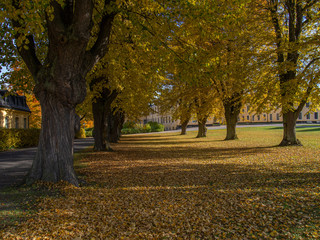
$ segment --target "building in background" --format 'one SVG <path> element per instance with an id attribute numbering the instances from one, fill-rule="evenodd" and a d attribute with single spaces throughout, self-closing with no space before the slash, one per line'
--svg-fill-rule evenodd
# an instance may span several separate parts
<path id="1" fill-rule="evenodd" d="M 238 124 L 247 124 L 282 123 L 282 115 L 280 109 L 266 113 L 256 114 L 250 112 L 250 106 L 244 106 L 241 110 L 238 119 Z M 152 106 L 153 112 L 146 116 L 140 119 L 140 123 L 145 124 L 151 121 L 156 122 L 163 124 L 166 130 L 173 130 L 181 128 L 180 120 L 174 120 L 170 114 L 171 113 L 164 114 L 160 114 L 157 106 Z M 313 112 L 309 112 L 309 102 L 304 107 L 302 111 L 301 111 L 297 120 L 297 123 L 320 123 L 320 110 Z M 215 120 L 214 116 L 210 116 L 207 121 L 206 125 L 211 126 L 219 124 L 224 124 L 224 120 Z M 189 120 L 188 127 L 194 127 L 198 126 L 198 121 L 197 123 L 196 115 Z"/>
<path id="2" fill-rule="evenodd" d="M 20 96 L 16 94 L 8 94 L 8 90 L 0 90 L 0 128 L 14 128 L 18 129 L 25 128 L 29 128 L 29 117 L 31 113 L 31 112 L 26 102 L 26 98 L 24 96 Z"/>
<path id="3" fill-rule="evenodd" d="M 250 108 L 249 106 L 245 106 L 241 111 L 239 115 L 238 122 L 239 123 L 282 123 L 283 120 L 282 115 L 280 109 L 267 113 L 255 114 L 250 112 Z M 299 115 L 297 121 L 298 125 L 300 123 L 320 123 L 320 110 L 318 109 L 314 112 L 309 112 L 310 108 L 309 110 L 310 103 L 307 103 L 302 110 Z"/>

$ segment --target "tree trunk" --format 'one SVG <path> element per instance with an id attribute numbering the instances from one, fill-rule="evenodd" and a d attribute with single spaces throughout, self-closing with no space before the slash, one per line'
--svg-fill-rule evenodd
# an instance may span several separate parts
<path id="1" fill-rule="evenodd" d="M 181 135 L 186 135 L 187 126 L 188 126 L 189 119 L 186 120 L 182 122 L 181 123 Z"/>
<path id="2" fill-rule="evenodd" d="M 109 141 L 113 143 L 117 143 L 120 139 L 121 132 L 123 121 L 123 116 L 122 112 L 118 111 L 116 112 L 114 112 L 111 116 L 110 123 L 109 137 Z"/>
<path id="3" fill-rule="evenodd" d="M 302 146 L 301 142 L 296 138 L 296 132 L 295 130 L 296 126 L 296 122 L 298 114 L 290 111 L 283 114 L 283 138 L 279 146 L 292 146 L 290 145 Z"/>
<path id="4" fill-rule="evenodd" d="M 99 98 L 94 102 L 92 102 L 92 109 L 94 121 L 94 128 L 93 132 L 94 142 L 94 151 L 112 151 L 110 144 L 107 137 L 107 133 L 108 125 L 107 116 L 106 102 L 104 98 Z"/>
<path id="5" fill-rule="evenodd" d="M 241 106 L 240 99 L 237 99 L 236 96 L 233 98 L 225 100 L 223 104 L 224 106 L 225 119 L 226 121 L 227 132 L 225 140 L 233 140 L 238 139 L 236 132 L 236 125 L 238 120 L 238 116 L 240 112 L 241 108 Z"/>
<path id="6" fill-rule="evenodd" d="M 206 126 L 207 118 L 202 119 L 198 120 L 198 133 L 197 138 L 204 137 L 206 137 L 207 130 Z"/>
<path id="7" fill-rule="evenodd" d="M 86 75 L 101 58 L 107 53 L 110 34 L 114 17 L 118 13 L 111 11 L 106 11 L 112 3 L 107 2 L 101 12 L 104 13 L 99 24 L 99 29 L 92 38 L 94 3 L 90 0 L 82 0 L 80 1 L 64 1 L 63 7 L 56 1 L 49 1 L 47 6 L 51 8 L 52 19 L 47 17 L 44 26 L 47 30 L 47 39 L 43 43 L 34 41 L 35 37 L 29 27 L 29 23 L 25 21 L 24 14 L 21 10 L 21 1 L 12 1 L 12 7 L 18 14 L 11 20 L 12 26 L 16 31 L 15 39 L 20 39 L 23 33 L 27 34 L 23 36 L 26 41 L 16 41 L 18 51 L 29 70 L 35 82 L 34 92 L 41 105 L 42 115 L 42 127 L 39 140 L 38 150 L 31 169 L 26 180 L 28 184 L 38 180 L 54 182 L 64 180 L 78 186 L 78 182 L 73 167 L 73 148 L 75 107 L 85 99 L 86 93 Z M 38 59 L 41 54 L 46 59 Z"/>
<path id="8" fill-rule="evenodd" d="M 110 138 L 111 118 L 112 113 L 111 104 L 115 99 L 117 95 L 117 91 L 111 91 L 107 88 L 104 88 L 100 94 L 100 96 L 95 98 L 92 103 L 92 107 L 94 122 L 94 130 L 93 134 L 95 142 L 94 145 L 94 151 L 112 151 L 110 144 Z M 98 78 L 91 81 L 90 86 L 92 91 L 96 84 L 100 83 L 107 80 L 103 78 Z"/>
<path id="9" fill-rule="evenodd" d="M 55 97 L 46 94 L 45 99 L 40 99 L 42 115 L 42 126 L 39 141 L 38 150 L 27 178 L 27 184 L 30 184 L 37 180 L 41 180 L 49 182 L 57 182 L 61 180 L 67 181 L 78 187 L 78 181 L 73 168 L 73 143 L 74 135 L 75 113 L 74 108 L 69 108 L 64 105 Z"/>

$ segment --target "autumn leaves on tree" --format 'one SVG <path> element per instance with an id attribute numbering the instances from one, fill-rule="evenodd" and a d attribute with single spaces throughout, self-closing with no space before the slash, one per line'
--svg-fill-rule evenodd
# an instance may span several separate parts
<path id="1" fill-rule="evenodd" d="M 198 137 L 206 137 L 205 121 L 211 115 L 223 119 L 227 126 L 226 140 L 237 139 L 236 126 L 241 108 L 246 104 L 254 111 L 281 107 L 284 124 L 282 145 L 301 145 L 295 134 L 295 122 L 303 106 L 312 99 L 314 109 L 319 102 L 319 12 L 320 4 L 318 0 L 268 0 L 264 1 L 252 0 L 202 1 L 154 1 L 70 0 L 21 1 L 15 0 L 1 2 L 1 37 L 3 62 L 25 62 L 19 66 L 29 70 L 32 78 L 17 78 L 20 85 L 34 87 L 35 96 L 40 102 L 42 114 L 42 127 L 37 155 L 28 178 L 29 182 L 40 180 L 56 182 L 63 180 L 79 185 L 73 169 L 73 152 L 74 122 L 76 106 L 82 103 L 88 93 L 91 108 L 95 126 L 95 150 L 110 150 L 109 141 L 117 141 L 124 118 L 136 119 L 149 111 L 149 104 L 156 103 L 164 111 L 170 111 L 175 119 L 180 119 L 185 134 L 186 124 L 192 116 L 197 117 L 199 126 Z M 12 42 L 17 48 L 13 51 Z"/>

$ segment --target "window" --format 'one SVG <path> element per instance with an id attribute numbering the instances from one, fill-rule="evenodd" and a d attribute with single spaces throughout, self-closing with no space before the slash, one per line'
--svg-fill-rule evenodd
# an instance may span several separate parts
<path id="1" fill-rule="evenodd" d="M 309 113 L 306 115 L 307 119 L 310 119 L 310 113 Z"/>
<path id="2" fill-rule="evenodd" d="M 247 115 L 247 120 L 249 120 L 249 115 Z"/>
<path id="3" fill-rule="evenodd" d="M 16 117 L 15 120 L 15 128 L 18 129 L 19 127 L 19 117 Z"/>
<path id="4" fill-rule="evenodd" d="M 253 115 L 252 117 L 252 121 L 254 121 L 255 120 L 255 116 Z"/>
<path id="5" fill-rule="evenodd" d="M 249 112 L 250 108 L 250 106 L 247 106 L 247 112 Z"/>
<path id="6" fill-rule="evenodd" d="M 9 128 L 9 117 L 7 117 L 9 116 L 5 117 L 5 128 Z"/>
<path id="7" fill-rule="evenodd" d="M 307 103 L 306 104 L 306 108 L 309 108 L 310 104 L 309 102 Z"/>
<path id="8" fill-rule="evenodd" d="M 258 121 L 260 121 L 260 115 L 258 115 Z"/>
<path id="9" fill-rule="evenodd" d="M 300 111 L 298 119 L 299 118 L 301 121 L 302 117 L 302 113 Z"/>
<path id="10" fill-rule="evenodd" d="M 280 120 L 280 116 L 278 112 L 276 115 L 277 120 Z"/>
<path id="11" fill-rule="evenodd" d="M 272 117 L 273 117 L 271 113 L 270 115 L 270 121 L 272 121 Z"/>
<path id="12" fill-rule="evenodd" d="M 24 118 L 24 127 L 26 130 L 27 126 L 27 118 Z"/>
<path id="13" fill-rule="evenodd" d="M 314 115 L 314 119 L 318 119 L 318 112 L 315 112 Z"/>

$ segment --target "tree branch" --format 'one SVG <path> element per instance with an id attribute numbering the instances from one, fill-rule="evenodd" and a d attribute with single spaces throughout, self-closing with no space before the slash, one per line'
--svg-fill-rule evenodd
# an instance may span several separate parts
<path id="1" fill-rule="evenodd" d="M 318 57 L 313 59 L 306 65 L 306 66 L 302 72 L 297 76 L 297 78 L 301 78 L 306 71 L 315 61 L 320 60 L 320 57 Z"/>
<path id="2" fill-rule="evenodd" d="M 278 62 L 280 63 L 284 62 L 284 56 L 282 52 L 280 50 L 281 46 L 282 34 L 280 25 L 279 20 L 277 14 L 278 6 L 276 2 L 272 0 L 270 2 L 269 0 L 269 5 L 272 5 L 268 8 L 271 14 L 273 24 L 276 36 L 277 52 L 278 58 Z"/>
<path id="3" fill-rule="evenodd" d="M 102 18 L 101 23 L 100 21 L 98 36 L 94 44 L 90 50 L 86 51 L 85 60 L 83 63 L 83 72 L 86 74 L 99 60 L 105 56 L 108 51 L 108 47 L 112 28 L 112 24 L 114 19 L 118 12 L 114 11 L 110 13 L 107 12 L 106 8 L 112 4 L 113 0 L 106 0 L 105 3 L 105 14 Z"/>
<path id="4" fill-rule="evenodd" d="M 74 11 L 73 22 L 73 26 L 75 37 L 79 38 L 79 40 L 84 39 L 84 43 L 85 41 L 87 43 L 90 38 L 90 35 L 92 23 L 92 19 L 93 9 L 94 5 L 92 0 L 77 0 L 79 1 L 75 1 Z"/>
<path id="5" fill-rule="evenodd" d="M 34 78 L 35 78 L 39 70 L 42 66 L 42 65 L 37 56 L 36 55 L 36 50 L 33 36 L 30 34 L 26 36 L 27 41 L 23 42 L 21 46 L 16 46 L 19 53 L 26 64 L 30 72 Z M 13 28 L 18 29 L 24 29 L 25 27 L 21 25 L 19 20 L 23 21 L 19 15 L 18 20 L 11 19 L 13 27 Z M 16 0 L 14 0 L 12 6 L 18 11 L 20 8 L 20 1 Z M 17 40 L 23 36 L 23 33 L 22 33 L 18 31 L 15 35 L 15 39 Z"/>
<path id="6" fill-rule="evenodd" d="M 319 1 L 320 0 L 311 0 L 307 1 L 307 3 L 302 9 L 303 12 L 311 7 Z"/>

